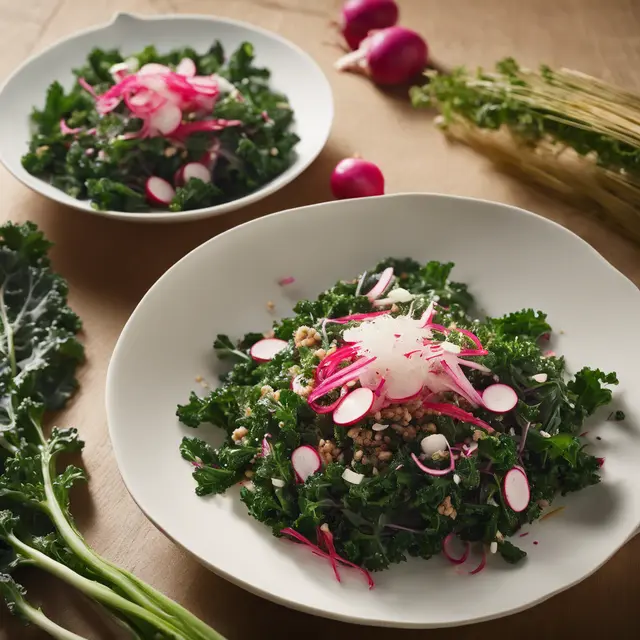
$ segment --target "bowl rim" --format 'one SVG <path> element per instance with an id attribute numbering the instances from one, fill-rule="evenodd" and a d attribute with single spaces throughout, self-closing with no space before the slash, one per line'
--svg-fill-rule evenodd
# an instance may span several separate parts
<path id="1" fill-rule="evenodd" d="M 113 423 L 113 412 L 110 408 L 115 400 L 115 363 L 124 347 L 126 336 L 133 331 L 133 319 L 137 310 L 174 269 L 179 269 L 181 264 L 206 247 L 224 237 L 252 224 L 268 224 L 270 219 L 304 209 L 315 211 L 340 204 L 348 206 L 350 201 L 329 201 L 279 211 L 241 224 L 208 239 L 190 251 L 165 271 L 148 290 L 134 309 L 124 326 L 114 348 L 107 370 L 105 390 L 105 405 L 109 435 L 120 474 L 128 493 L 150 522 L 173 543 L 184 550 L 198 562 L 226 580 L 256 595 L 289 608 L 330 619 L 367 626 L 414 629 L 445 628 L 469 625 L 505 617 L 527 610 L 566 590 L 570 589 L 592 575 L 611 559 L 636 533 L 640 533 L 640 520 L 623 543 L 612 549 L 600 563 L 579 577 L 552 589 L 543 595 L 511 609 L 481 615 L 465 620 L 457 620 L 447 623 L 432 623 L 392 620 L 374 620 L 324 609 L 282 597 L 235 576 L 192 552 L 187 546 L 169 534 L 138 501 L 131 487 L 134 481 L 121 465 L 118 451 L 123 445 Z M 640 294 L 640 288 L 630 279 L 609 262 L 591 245 L 571 230 L 554 221 L 517 206 L 485 199 L 432 192 L 404 192 L 359 199 L 366 202 L 374 199 L 401 200 L 416 198 L 427 200 L 447 200 L 482 203 L 510 210 L 516 214 L 536 218 L 540 223 L 563 233 L 572 242 L 578 241 L 590 249 L 591 253 L 635 290 L 635 295 Z"/>
<path id="2" fill-rule="evenodd" d="M 0 85 L 0 96 L 4 93 L 9 85 L 30 65 L 59 47 L 69 42 L 115 26 L 126 21 L 165 22 L 176 20 L 196 20 L 230 25 L 256 32 L 289 48 L 316 70 L 323 82 L 323 91 L 327 91 L 328 101 L 328 126 L 321 143 L 294 171 L 290 171 L 297 160 L 281 174 L 255 191 L 237 199 L 214 206 L 179 212 L 127 212 L 112 210 L 98 210 L 91 207 L 89 200 L 70 199 L 65 201 L 44 192 L 38 184 L 49 184 L 38 177 L 16 171 L 7 157 L 2 144 L 0 144 L 0 161 L 10 174 L 22 184 L 34 192 L 56 203 L 87 213 L 104 217 L 135 222 L 173 223 L 191 221 L 215 216 L 248 206 L 280 190 L 297 178 L 313 163 L 324 149 L 331 134 L 335 113 L 335 100 L 331 85 L 326 75 L 316 60 L 299 46 L 277 33 L 248 22 L 219 16 L 193 13 L 143 14 L 124 11 L 115 13 L 110 21 L 75 31 L 31 55 L 18 66 Z M 273 182 L 280 179 L 278 185 L 274 187 Z M 290 174 L 281 179 L 288 171 Z"/>

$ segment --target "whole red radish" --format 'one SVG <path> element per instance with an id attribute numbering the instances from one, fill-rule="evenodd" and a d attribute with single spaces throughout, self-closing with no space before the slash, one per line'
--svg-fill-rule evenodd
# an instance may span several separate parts
<path id="1" fill-rule="evenodd" d="M 374 164 L 360 158 L 348 158 L 339 162 L 331 175 L 331 189 L 335 198 L 344 199 L 384 195 L 384 177 L 380 169 Z"/>
<path id="2" fill-rule="evenodd" d="M 395 0 L 348 0 L 343 6 L 342 12 L 341 31 L 347 43 L 352 50 L 357 49 L 362 41 L 367 37 L 370 31 L 393 26 L 398 22 L 399 10 Z"/>

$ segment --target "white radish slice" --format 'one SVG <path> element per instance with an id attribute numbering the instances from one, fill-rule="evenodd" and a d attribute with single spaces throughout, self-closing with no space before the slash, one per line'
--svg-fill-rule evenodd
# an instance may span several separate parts
<path id="1" fill-rule="evenodd" d="M 142 66 L 138 71 L 138 75 L 163 74 L 167 74 L 171 72 L 171 69 L 167 66 L 161 64 L 155 63 L 149 63 Z"/>
<path id="2" fill-rule="evenodd" d="M 218 82 L 211 77 L 205 76 L 196 76 L 187 78 L 187 82 L 193 86 L 198 91 L 206 95 L 214 95 L 218 93 Z"/>
<path id="3" fill-rule="evenodd" d="M 271 482 L 274 487 L 278 488 L 282 488 L 287 484 L 282 479 L 276 478 L 271 478 Z"/>
<path id="4" fill-rule="evenodd" d="M 274 356 L 287 347 L 287 342 L 283 340 L 275 338 L 267 338 L 258 341 L 251 347 L 250 352 L 251 357 L 256 361 L 261 362 L 267 362 L 273 359 Z"/>
<path id="5" fill-rule="evenodd" d="M 163 135 L 169 135 L 177 130 L 180 125 L 182 120 L 182 111 L 177 105 L 168 103 L 156 110 L 150 117 L 150 125 L 157 130 Z"/>
<path id="6" fill-rule="evenodd" d="M 188 77 L 192 77 L 196 75 L 196 67 L 195 63 L 192 59 L 188 58 L 183 58 L 178 64 L 176 68 L 176 73 L 183 76 Z"/>
<path id="7" fill-rule="evenodd" d="M 482 399 L 484 404 L 487 409 L 496 413 L 504 413 L 514 408 L 518 401 L 518 396 L 513 388 L 504 384 L 499 383 L 490 386 L 485 389 L 482 395 Z"/>
<path id="8" fill-rule="evenodd" d="M 378 432 L 386 430 L 389 426 L 388 424 L 375 423 L 372 427 L 372 430 Z"/>
<path id="9" fill-rule="evenodd" d="M 170 204 L 176 192 L 169 182 L 157 176 L 151 176 L 146 183 L 145 188 L 147 199 L 151 204 L 166 206 Z"/>
<path id="10" fill-rule="evenodd" d="M 446 341 L 445 341 L 441 343 L 441 345 L 442 349 L 450 353 L 457 354 L 461 353 L 461 347 L 453 343 Z"/>
<path id="11" fill-rule="evenodd" d="M 305 482 L 307 478 L 316 472 L 321 468 L 321 460 L 319 455 L 315 449 L 308 445 L 303 445 L 292 451 L 291 458 L 292 465 L 297 477 L 300 482 Z"/>
<path id="12" fill-rule="evenodd" d="M 448 439 L 442 434 L 433 434 L 423 438 L 420 444 L 422 451 L 426 456 L 430 457 L 435 453 L 439 451 L 448 451 Z"/>
<path id="13" fill-rule="evenodd" d="M 361 483 L 365 476 L 350 469 L 346 468 L 342 474 L 342 478 L 347 482 L 351 484 L 358 485 Z"/>
<path id="14" fill-rule="evenodd" d="M 372 390 L 364 387 L 360 387 L 347 395 L 333 412 L 333 420 L 336 425 L 343 426 L 348 426 L 357 422 L 367 415 L 373 404 L 375 396 Z"/>
<path id="15" fill-rule="evenodd" d="M 382 295 L 391 282 L 394 274 L 394 270 L 391 266 L 383 271 L 378 281 L 370 291 L 366 294 L 370 301 L 374 301 Z"/>
<path id="16" fill-rule="evenodd" d="M 208 168 L 204 164 L 197 162 L 192 162 L 185 165 L 182 171 L 182 179 L 187 183 L 191 178 L 195 178 L 207 183 L 211 182 L 211 174 Z"/>
<path id="17" fill-rule="evenodd" d="M 533 380 L 539 383 L 543 383 L 547 381 L 548 377 L 546 373 L 541 373 L 531 376 Z"/>
<path id="18" fill-rule="evenodd" d="M 514 467 L 507 472 L 503 480 L 503 484 L 502 489 L 505 500 L 509 507 L 515 512 L 522 512 L 528 507 L 530 499 L 530 489 L 528 480 L 524 472 L 518 467 Z"/>
<path id="19" fill-rule="evenodd" d="M 236 89 L 235 85 L 225 78 L 216 74 L 211 76 L 211 79 L 215 81 L 218 87 L 219 91 L 226 93 L 231 93 Z"/>
<path id="20" fill-rule="evenodd" d="M 388 402 L 397 403 L 407 401 L 419 394 L 423 387 L 424 381 L 421 376 L 416 375 L 405 379 L 394 379 L 390 376 L 386 381 L 386 394 Z"/>

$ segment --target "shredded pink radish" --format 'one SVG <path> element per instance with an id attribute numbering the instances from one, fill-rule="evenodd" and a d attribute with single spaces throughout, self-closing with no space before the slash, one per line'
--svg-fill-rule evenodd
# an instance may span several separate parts
<path id="1" fill-rule="evenodd" d="M 147 179 L 145 188 L 147 199 L 151 204 L 163 206 L 169 205 L 175 195 L 175 191 L 171 185 L 168 182 L 161 178 L 156 176 L 152 176 Z"/>
<path id="2" fill-rule="evenodd" d="M 348 426 L 354 424 L 359 421 L 369 413 L 374 401 L 374 394 L 371 389 L 360 387 L 348 394 L 337 407 L 333 413 L 333 420 L 336 425 L 343 426 Z"/>
<path id="3" fill-rule="evenodd" d="M 487 559 L 486 555 L 486 551 L 483 544 L 482 551 L 482 557 L 477 567 L 469 572 L 470 575 L 475 575 L 479 573 L 485 568 Z"/>
<path id="4" fill-rule="evenodd" d="M 449 549 L 451 542 L 455 540 L 457 536 L 453 533 L 448 534 L 443 541 L 442 549 L 443 553 L 448 560 L 454 564 L 464 564 L 469 556 L 470 548 L 470 543 L 466 541 L 464 543 L 464 550 L 460 556 L 456 557 L 452 555 Z"/>
<path id="5" fill-rule="evenodd" d="M 381 296 L 389 286 L 393 280 L 394 274 L 394 270 L 392 267 L 388 267 L 382 272 L 378 281 L 367 294 L 368 299 L 372 302 Z"/>
<path id="6" fill-rule="evenodd" d="M 511 410 L 517 405 L 518 399 L 517 394 L 513 388 L 504 384 L 499 383 L 490 386 L 485 389 L 482 395 L 482 402 L 487 409 L 496 413 L 505 413 Z"/>
<path id="7" fill-rule="evenodd" d="M 296 477 L 299 482 L 304 483 L 308 477 L 312 475 L 321 468 L 321 460 L 317 450 L 308 445 L 302 445 L 294 450 L 291 455 L 291 460 L 293 468 L 296 474 Z"/>
<path id="8" fill-rule="evenodd" d="M 339 370 L 335 373 L 327 378 L 313 390 L 309 397 L 310 402 L 315 400 L 325 395 L 331 391 L 357 378 L 360 371 L 375 360 L 375 358 L 361 358 L 352 364 L 344 368 Z"/>
<path id="9" fill-rule="evenodd" d="M 444 469 L 435 469 L 428 467 L 422 463 L 418 457 L 415 453 L 411 453 L 411 457 L 420 470 L 428 474 L 434 476 L 443 476 L 448 474 L 455 470 L 455 461 L 448 442 L 447 443 L 447 448 L 449 455 L 449 466 Z"/>
<path id="10" fill-rule="evenodd" d="M 63 135 L 70 135 L 78 133 L 83 130 L 81 127 L 73 128 L 69 127 L 64 119 L 61 119 L 59 124 L 60 126 L 60 130 Z"/>
<path id="11" fill-rule="evenodd" d="M 342 9 L 342 16 L 341 31 L 350 49 L 355 50 L 371 31 L 395 25 L 398 20 L 399 11 L 395 0 L 347 0 Z"/>
<path id="12" fill-rule="evenodd" d="M 476 417 L 472 414 L 454 405 L 446 403 L 423 402 L 424 408 L 433 410 L 439 413 L 479 427 L 489 432 L 493 432 L 495 430 L 490 425 Z"/>
<path id="13" fill-rule="evenodd" d="M 518 513 L 524 511 L 528 507 L 530 500 L 530 489 L 528 480 L 524 471 L 521 467 L 514 467 L 506 473 L 503 480 L 502 489 L 505 500 L 508 505 L 514 512 Z"/>
<path id="14" fill-rule="evenodd" d="M 341 390 L 339 398 L 333 402 L 328 405 L 322 405 L 312 400 L 308 400 L 309 407 L 317 413 L 322 415 L 323 414 L 330 413 L 334 411 L 338 406 L 342 400 L 347 394 L 348 390 L 345 385 Z"/>
<path id="15" fill-rule="evenodd" d="M 268 441 L 269 436 L 270 438 L 270 434 L 265 434 L 264 438 L 262 439 L 261 448 L 261 454 L 263 458 L 264 458 L 268 457 L 271 453 L 271 446 L 269 442 Z"/>
<path id="16" fill-rule="evenodd" d="M 333 540 L 333 535 L 327 526 L 323 525 L 317 529 L 318 540 L 323 542 L 327 549 L 330 557 L 333 561 L 337 561 L 344 565 L 358 570 L 364 575 L 368 583 L 369 589 L 374 589 L 375 584 L 369 572 L 363 568 L 347 560 L 339 555 L 336 550 Z"/>
<path id="17" fill-rule="evenodd" d="M 359 322 L 381 316 L 381 315 L 385 315 L 390 313 L 389 309 L 375 312 L 367 313 L 354 314 L 338 318 L 326 319 L 327 322 L 332 323 L 342 324 L 346 324 L 350 322 Z"/>
<path id="18" fill-rule="evenodd" d="M 259 362 L 268 362 L 280 352 L 287 347 L 287 342 L 276 338 L 265 338 L 255 343 L 250 350 L 250 354 L 253 359 Z"/>
<path id="19" fill-rule="evenodd" d="M 287 277 L 285 277 L 280 279 L 277 283 L 281 286 L 286 286 L 295 283 L 295 278 L 291 276 Z"/>

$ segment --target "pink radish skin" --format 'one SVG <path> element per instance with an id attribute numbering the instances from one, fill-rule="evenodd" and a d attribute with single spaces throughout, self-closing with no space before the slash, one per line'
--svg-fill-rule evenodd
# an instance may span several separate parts
<path id="1" fill-rule="evenodd" d="M 394 271 L 392 267 L 389 267 L 382 272 L 378 281 L 370 291 L 366 294 L 368 298 L 372 302 L 381 296 L 387 288 L 391 282 L 394 275 Z"/>
<path id="2" fill-rule="evenodd" d="M 499 383 L 490 386 L 485 389 L 482 395 L 482 400 L 484 405 L 487 409 L 496 413 L 504 413 L 510 411 L 517 405 L 518 397 L 514 389 L 507 385 Z"/>
<path id="3" fill-rule="evenodd" d="M 395 0 L 348 0 L 344 5 L 342 11 L 342 18 L 341 31 L 350 48 L 355 51 L 371 30 L 381 29 L 395 25 L 398 21 L 399 10 Z"/>
<path id="4" fill-rule="evenodd" d="M 426 67 L 428 58 L 428 47 L 423 38 L 415 32 L 406 28 L 397 26 L 393 26 L 370 33 L 360 44 L 359 49 L 340 58 L 335 65 L 338 70 L 345 71 L 351 71 L 367 75 L 378 85 L 399 85 L 410 81 Z"/>
<path id="5" fill-rule="evenodd" d="M 255 343 L 250 350 L 250 354 L 253 359 L 258 362 L 267 362 L 273 359 L 274 356 L 287 347 L 287 342 L 276 338 L 265 338 Z"/>
<path id="6" fill-rule="evenodd" d="M 308 477 L 312 475 L 321 468 L 321 460 L 319 455 L 315 449 L 308 445 L 302 445 L 293 451 L 291 455 L 291 462 L 297 478 L 300 483 L 304 483 Z"/>
<path id="7" fill-rule="evenodd" d="M 156 176 L 151 176 L 147 181 L 145 186 L 146 196 L 150 204 L 164 206 L 168 206 L 175 195 L 175 191 L 171 184 L 165 180 Z"/>
<path id="8" fill-rule="evenodd" d="M 456 537 L 454 533 L 449 533 L 445 538 L 443 542 L 442 549 L 444 555 L 451 563 L 456 564 L 463 564 L 467 559 L 469 555 L 470 549 L 470 543 L 467 541 L 464 542 L 464 550 L 462 554 L 458 557 L 453 556 L 449 550 L 448 546 L 449 547 L 451 543 Z"/>
<path id="9" fill-rule="evenodd" d="M 349 426 L 361 420 L 370 410 L 373 404 L 375 396 L 372 390 L 364 387 L 360 387 L 347 395 L 333 412 L 333 420 L 336 425 L 343 426 Z"/>
<path id="10" fill-rule="evenodd" d="M 196 66 L 193 60 L 189 58 L 183 58 L 179 63 L 176 68 L 176 73 L 183 76 L 187 77 L 191 77 L 195 76 L 197 71 Z"/>
<path id="11" fill-rule="evenodd" d="M 505 501 L 512 510 L 517 513 L 524 511 L 528 507 L 530 499 L 530 489 L 528 480 L 525 474 L 520 467 L 514 467 L 508 471 L 505 475 L 502 488 Z"/>
<path id="12" fill-rule="evenodd" d="M 381 171 L 375 164 L 359 158 L 347 158 L 338 163 L 331 176 L 330 184 L 333 195 L 337 199 L 347 199 L 383 195 L 385 186 L 384 177 Z"/>

